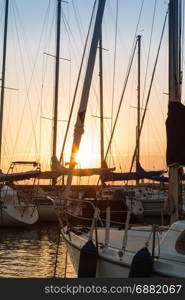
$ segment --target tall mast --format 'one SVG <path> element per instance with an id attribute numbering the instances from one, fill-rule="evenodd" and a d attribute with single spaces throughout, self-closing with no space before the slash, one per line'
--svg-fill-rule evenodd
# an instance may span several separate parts
<path id="1" fill-rule="evenodd" d="M 103 59 L 102 50 L 103 52 L 102 45 L 102 27 L 101 30 L 99 42 L 99 68 L 100 72 L 99 76 L 100 82 L 100 142 L 101 160 L 101 166 L 103 169 L 104 165 L 104 118 L 103 101 Z"/>
<path id="2" fill-rule="evenodd" d="M 139 34 L 137 38 L 138 48 L 138 86 L 137 90 L 138 92 L 137 99 L 138 97 L 137 110 L 137 122 L 136 139 L 136 150 L 137 148 L 136 157 L 136 167 L 140 161 L 140 115 L 141 117 L 140 113 L 141 109 L 140 107 L 141 91 L 141 37 Z M 136 183 L 139 184 L 139 180 L 137 180 Z"/>
<path id="3" fill-rule="evenodd" d="M 55 81 L 54 100 L 54 106 L 53 125 L 53 140 L 52 153 L 53 157 L 56 157 L 57 139 L 57 129 L 58 111 L 58 103 L 59 85 L 59 79 L 60 61 L 60 40 L 61 22 L 61 0 L 57 0 L 57 15 L 56 42 L 56 55 L 55 74 Z"/>
<path id="4" fill-rule="evenodd" d="M 75 167 L 76 163 L 76 155 L 79 149 L 80 144 L 82 136 L 84 132 L 84 125 L 87 107 L 90 90 L 92 79 L 97 51 L 98 44 L 100 39 L 102 22 L 105 6 L 106 0 L 99 0 L 96 18 L 94 28 L 92 40 L 90 48 L 89 56 L 84 81 L 81 98 L 80 105 L 78 112 L 76 124 L 75 126 L 73 142 L 70 161 L 69 167 L 72 171 Z M 72 181 L 73 176 L 69 174 L 67 181 L 67 186 L 65 191 L 66 195 L 70 189 L 70 188 Z"/>
<path id="5" fill-rule="evenodd" d="M 181 103 L 181 54 L 180 56 L 181 50 L 181 0 L 170 0 L 169 7 L 169 105 L 175 103 Z M 169 203 L 171 219 L 171 223 L 179 219 L 179 213 L 180 189 L 180 165 L 177 163 L 169 167 Z"/>
<path id="6" fill-rule="evenodd" d="M 57 15 L 56 34 L 56 54 L 55 73 L 55 80 L 54 99 L 54 106 L 53 125 L 53 140 L 52 151 L 51 166 L 51 170 L 53 167 L 53 163 L 57 153 L 57 132 L 58 112 L 58 103 L 59 85 L 59 81 L 60 61 L 60 41 L 61 21 L 61 1 L 63 0 L 57 0 Z M 53 179 L 52 182 L 53 185 L 57 184 L 56 183 L 56 179 Z"/>
<path id="7" fill-rule="evenodd" d="M 6 0 L 5 3 L 5 13 L 4 30 L 4 35 L 3 48 L 3 52 L 2 69 L 1 87 L 1 98 L 0 115 L 0 168 L 2 165 L 2 141 L 3 123 L 3 119 L 4 103 L 4 99 L 5 81 L 5 77 L 6 59 L 7 39 L 8 23 L 8 18 L 9 4 L 9 0 Z"/>
<path id="8" fill-rule="evenodd" d="M 169 7 L 169 102 L 181 102 L 181 0 L 170 0 Z"/>

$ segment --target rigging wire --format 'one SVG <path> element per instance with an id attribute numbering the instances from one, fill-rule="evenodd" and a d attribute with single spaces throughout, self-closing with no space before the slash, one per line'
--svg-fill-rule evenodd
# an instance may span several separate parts
<path id="1" fill-rule="evenodd" d="M 92 82 L 92 91 L 94 94 L 94 99 L 95 99 L 98 104 L 99 102 L 99 95 L 98 97 L 94 82 Z M 82 29 L 83 28 L 81 24 L 81 22 L 77 22 L 77 21 L 76 19 L 78 29 L 80 33 L 81 38 L 82 37 L 86 36 L 85 35 Z M 78 7 L 74 6 L 73 10 L 74 9 L 77 11 L 75 12 L 74 13 L 75 17 L 76 18 L 74 19 L 79 18 L 80 21 L 81 19 Z M 64 20 L 64 24 L 65 24 L 67 29 L 69 30 L 70 34 L 73 38 L 74 39 L 73 33 L 72 33 L 69 25 L 67 21 L 68 20 Z M 93 111 L 95 107 L 94 105 L 95 104 L 91 105 L 91 101 L 89 104 L 91 110 Z M 83 41 L 85 38 L 82 41 L 83 47 L 84 49 L 84 43 Z M 96 124 L 95 122 L 95 125 L 98 133 L 98 130 Z M 72 43 L 71 47 L 71 49 L 73 45 Z M 79 66 L 78 68 L 78 73 L 79 71 Z M 77 4 L 76 2 L 73 3 Z M 79 27 L 81 26 L 82 28 Z M 90 37 L 89 38 L 90 40 Z M 69 137 L 69 134 L 68 135 Z"/>
<path id="2" fill-rule="evenodd" d="M 164 122 L 165 118 L 164 112 L 162 108 L 162 104 L 160 100 L 159 103 L 159 105 L 161 113 L 163 120 Z M 155 90 L 156 96 L 157 101 L 159 99 L 158 95 L 159 96 L 158 94 L 157 87 L 155 83 L 153 83 L 153 85 Z M 145 46 L 143 42 L 142 43 L 144 52 L 146 53 L 145 48 Z M 157 85 L 160 86 L 160 81 L 156 79 L 158 81 Z M 165 68 L 164 69 L 165 71 Z"/>
<path id="3" fill-rule="evenodd" d="M 118 119 L 122 104 L 123 99 L 125 92 L 127 84 L 133 61 L 136 48 L 137 42 L 135 41 L 136 39 L 137 34 L 140 23 L 141 18 L 145 1 L 146 0 L 142 0 L 141 7 L 139 12 L 138 21 L 136 27 L 136 28 L 132 45 L 131 52 L 128 65 L 127 73 L 126 78 L 124 83 L 124 87 L 122 93 L 120 103 L 119 105 L 117 114 L 115 119 L 114 126 L 113 126 L 111 135 L 107 149 L 105 157 L 105 161 L 107 157 L 112 143 L 115 129 Z"/>
<path id="4" fill-rule="evenodd" d="M 130 73 L 134 57 L 136 49 L 137 44 L 137 40 L 135 43 L 135 48 L 134 46 L 133 52 L 131 58 L 131 62 L 130 60 L 129 64 L 126 77 L 125 80 L 123 89 L 119 105 L 117 114 L 115 120 L 111 135 L 110 139 L 105 156 L 105 161 L 107 157 L 110 149 L 110 145 L 111 146 L 114 134 L 117 123 L 121 108 L 122 104 L 126 89 Z"/>
<path id="5" fill-rule="evenodd" d="M 84 41 L 83 43 L 84 37 L 83 39 L 81 38 L 85 36 L 85 35 L 82 29 L 83 29 L 81 22 L 78 20 L 82 20 L 81 19 L 79 11 L 78 6 L 76 6 L 77 4 L 77 2 L 73 2 L 73 4 L 75 4 L 73 8 L 76 21 L 78 30 L 79 30 L 81 39 L 82 40 L 83 48 L 84 46 Z M 99 102 L 99 95 L 98 97 L 97 92 L 94 85 L 94 82 L 92 82 L 92 91 L 94 94 L 94 99 L 95 99 L 98 104 Z M 73 33 L 72 33 L 68 24 L 66 20 L 65 21 L 67 28 L 69 28 L 70 34 L 73 38 Z M 91 101 L 89 104 L 91 110 L 93 111 L 95 107 L 93 103 L 93 105 L 91 105 Z M 95 124 L 97 131 L 98 131 L 96 123 Z M 71 47 L 71 49 L 73 45 L 72 43 Z M 105 129 L 105 133 L 107 134 L 106 131 Z M 97 115 L 97 114 L 98 113 L 94 114 Z M 110 133 L 110 130 L 109 131 Z M 69 134 L 68 135 L 69 137 Z"/>
<path id="6" fill-rule="evenodd" d="M 7 138 L 8 134 L 8 130 L 10 126 L 11 129 L 10 123 L 11 125 L 11 102 L 12 98 L 11 100 L 11 94 L 9 100 L 10 101 L 6 101 L 6 104 L 4 108 L 5 109 L 6 121 L 7 125 L 6 123 L 6 129 L 5 127 L 5 123 L 3 127 L 4 127 L 3 130 L 3 139 L 6 135 Z M 12 139 L 12 132 L 9 131 L 10 139 L 11 141 Z M 9 154 L 10 154 L 10 152 L 8 148 L 8 143 L 7 145 L 7 149 Z M 7 95 L 6 96 L 7 98 Z M 10 158 L 10 155 L 9 156 Z"/>
<path id="7" fill-rule="evenodd" d="M 111 116 L 111 131 L 112 133 L 113 125 L 114 107 L 115 89 L 115 82 L 116 72 L 117 54 L 117 47 L 118 31 L 118 27 L 119 9 L 119 0 L 117 0 L 116 3 L 116 14 L 115 31 L 114 49 L 113 67 L 113 71 L 112 86 L 112 99 Z M 111 163 L 111 145 L 110 147 L 110 165 Z"/>
<path id="8" fill-rule="evenodd" d="M 61 227 L 62 228 L 59 224 L 58 237 L 57 242 L 57 246 L 55 258 L 54 269 L 53 277 L 56 278 L 57 267 L 58 261 L 59 251 L 61 239 L 61 229 L 62 231 Z"/>
<path id="9" fill-rule="evenodd" d="M 72 79 L 72 59 L 71 46 L 70 48 L 71 42 L 71 38 L 69 34 L 68 37 L 68 47 L 69 61 L 70 59 L 69 64 L 69 80 L 68 95 L 69 108 L 69 112 L 70 114 L 71 100 L 71 95 Z M 69 7 L 68 5 L 67 14 L 67 19 L 70 19 L 70 14 Z"/>
<path id="10" fill-rule="evenodd" d="M 142 100 L 142 105 L 143 107 L 143 103 L 145 94 L 147 79 L 149 64 L 150 57 L 151 51 L 152 42 L 153 36 L 154 26 L 156 13 L 157 1 L 158 0 L 155 0 L 154 5 L 154 9 L 152 21 L 151 31 L 150 38 L 149 47 L 147 60 L 146 69 L 144 83 L 143 93 Z"/>
<path id="11" fill-rule="evenodd" d="M 38 154 L 37 147 L 37 143 L 36 134 L 34 126 L 35 120 L 34 122 L 31 108 L 31 105 L 29 97 L 29 92 L 31 84 L 33 77 L 34 71 L 35 73 L 36 64 L 38 57 L 38 53 L 39 51 L 42 38 L 44 29 L 45 28 L 45 24 L 47 20 L 48 8 L 49 10 L 51 0 L 49 0 L 45 15 L 44 20 L 42 27 L 39 43 L 36 56 L 34 60 L 34 65 L 32 71 L 29 86 L 26 81 L 26 76 L 25 69 L 23 61 L 23 55 L 21 47 L 20 37 L 18 31 L 18 27 L 16 15 L 17 15 L 19 20 L 20 20 L 20 17 L 17 5 L 16 6 L 16 1 L 12 6 L 14 18 L 15 28 L 17 35 L 18 42 L 19 48 L 22 64 L 24 79 L 26 87 L 26 91 L 27 97 L 23 107 L 22 116 L 21 121 L 19 126 L 19 130 L 18 130 L 12 155 L 14 155 L 16 146 L 17 144 L 20 133 L 21 127 L 22 127 L 23 117 L 25 111 L 26 105 L 26 101 L 28 101 L 31 114 L 32 124 L 33 127 L 32 128 L 34 136 L 35 145 L 35 149 Z"/>
<path id="12" fill-rule="evenodd" d="M 67 276 L 67 272 L 68 258 L 68 249 L 66 246 L 65 259 L 65 263 L 64 274 L 64 278 L 68 277 Z"/>
<path id="13" fill-rule="evenodd" d="M 46 52 L 49 53 L 50 51 L 50 45 L 52 45 L 52 38 L 53 34 L 54 26 L 56 15 L 56 6 L 54 6 L 53 10 L 51 13 L 51 21 L 50 26 L 47 27 L 46 30 L 44 42 L 44 49 L 46 49 Z M 42 106 L 43 99 L 44 93 L 44 89 L 45 85 L 47 72 L 48 66 L 48 61 L 46 57 L 43 52 L 42 75 L 42 81 L 41 86 L 43 86 L 43 88 L 41 88 L 41 96 L 40 105 Z M 48 131 L 44 131 L 46 132 L 46 137 L 43 137 L 44 141 L 47 141 L 47 149 L 49 149 L 48 152 L 51 152 L 51 140 L 48 139 Z M 42 114 L 43 112 L 41 107 L 40 113 L 40 117 L 41 121 L 40 122 L 40 142 L 41 144 L 42 134 L 43 134 L 42 129 Z M 47 155 L 47 159 L 44 159 L 43 162 L 45 165 L 46 170 L 50 164 L 50 159 L 49 155 Z M 45 95 L 49 95 L 50 87 L 49 83 L 48 85 L 47 83 L 47 91 L 45 91 Z M 45 109 L 46 107 L 47 102 L 45 100 L 44 105 Z M 48 18 L 49 20 L 50 13 L 49 11 L 48 14 Z M 42 95 L 42 91 L 43 89 L 43 93 Z M 40 148 L 40 152 L 41 154 L 41 150 Z M 49 118 L 52 119 L 52 118 L 53 117 Z"/>
<path id="14" fill-rule="evenodd" d="M 139 138 L 141 134 L 141 132 L 143 127 L 146 114 L 146 113 L 148 106 L 149 101 L 151 92 L 153 86 L 154 76 L 155 78 L 155 73 L 159 57 L 159 55 L 163 38 L 166 24 L 167 20 L 168 13 L 168 9 L 165 16 L 165 18 L 164 23 L 161 36 L 157 53 L 157 56 L 155 62 L 154 67 L 150 84 L 147 98 L 145 106 L 144 111 L 141 122 L 139 133 Z M 135 160 L 136 150 L 136 146 L 134 152 L 132 159 L 130 170 L 131 173 L 133 166 Z"/>
<path id="15" fill-rule="evenodd" d="M 86 51 L 89 37 L 91 28 L 96 6 L 97 0 L 95 0 L 92 13 L 89 27 L 86 40 L 84 49 L 81 62 L 80 68 L 78 76 L 77 81 L 73 98 L 71 109 L 69 117 L 68 122 L 64 139 L 62 148 L 59 162 L 61 163 L 63 159 L 64 153 L 64 151 L 68 134 L 70 125 L 75 103 L 78 89 L 81 76 L 82 70 L 83 65 Z"/>
<path id="16" fill-rule="evenodd" d="M 158 147 L 159 153 L 160 151 L 162 158 L 163 156 L 163 165 L 165 162 L 164 155 L 163 155 L 164 153 L 164 152 L 161 148 L 160 146 L 164 146 L 164 142 L 160 139 L 160 133 L 158 129 L 157 131 L 157 128 L 153 126 L 154 122 L 154 120 L 150 111 L 148 113 L 150 117 L 151 121 L 151 127 L 153 131 L 156 135 L 156 136 L 159 141 L 159 143 L 156 143 L 156 146 Z"/>
<path id="17" fill-rule="evenodd" d="M 142 100 L 142 105 L 143 107 L 143 103 L 145 94 L 146 85 L 147 81 L 147 77 L 148 73 L 149 65 L 151 50 L 153 36 L 154 26 L 156 13 L 157 1 L 158 0 L 155 0 L 154 3 L 154 7 L 152 21 L 151 31 L 150 36 L 149 47 L 147 59 L 146 68 L 144 83 L 143 93 Z"/>
<path id="18" fill-rule="evenodd" d="M 46 77 L 47 71 L 47 59 L 46 59 L 44 54 L 43 53 L 42 60 L 42 71 L 41 84 L 40 103 L 39 102 L 40 108 L 40 118 L 39 137 L 39 154 L 40 158 L 39 161 L 41 161 L 41 160 L 42 154 L 41 156 L 42 148 L 42 124 L 43 106 L 44 89 Z M 44 42 L 43 41 L 44 46 L 44 50 L 45 49 L 47 48 L 47 52 L 48 54 L 49 52 L 48 48 L 46 47 L 46 40 L 48 39 L 47 35 L 49 36 L 49 40 L 48 44 L 51 45 L 51 38 L 52 34 L 51 33 L 54 26 L 54 16 L 55 12 L 54 11 L 51 24 L 49 29 L 49 23 L 48 21 L 45 27 L 46 27 L 45 33 L 45 37 L 43 38 Z M 48 20 L 49 20 L 51 8 L 50 9 L 50 4 L 49 2 L 48 13 Z M 48 91 L 47 96 L 49 93 Z M 46 106 L 46 101 L 45 104 Z"/>
<path id="19" fill-rule="evenodd" d="M 0 20 L 3 22 L 4 6 L 3 0 L 1 3 L 0 10 Z"/>
<path id="20" fill-rule="evenodd" d="M 9 159 L 10 155 L 9 154 L 9 150 L 8 143 L 6 137 L 7 137 L 6 134 L 3 133 L 3 137 L 4 143 L 2 144 L 3 154 L 6 158 L 6 159 L 9 164 Z"/>
<path id="21" fill-rule="evenodd" d="M 29 107 L 31 108 L 30 103 L 28 87 L 27 83 L 26 78 L 25 66 L 23 60 L 23 53 L 22 51 L 20 37 L 18 31 L 18 27 L 16 15 L 17 10 L 16 3 L 16 2 L 14 3 L 15 7 L 12 5 L 13 12 L 15 25 L 16 32 L 18 41 L 20 54 L 21 58 L 22 67 L 23 71 L 24 80 L 26 88 L 26 97 L 29 103 Z M 33 127 L 32 127 L 34 135 L 34 136 L 35 150 L 36 148 L 36 136 L 35 131 L 33 124 L 32 112 L 30 109 L 31 115 L 32 125 Z M 14 150 L 16 146 L 17 145 L 15 145 Z M 18 132 L 19 134 L 19 131 Z"/>
<path id="22" fill-rule="evenodd" d="M 80 15 L 77 4 L 76 0 L 75 1 L 74 3 L 74 0 L 72 0 L 72 5 L 75 17 L 76 22 L 78 27 L 78 31 L 79 31 L 82 44 L 83 44 L 83 39 L 84 41 L 83 37 L 82 30 L 83 27 L 80 21 L 81 20 Z"/>

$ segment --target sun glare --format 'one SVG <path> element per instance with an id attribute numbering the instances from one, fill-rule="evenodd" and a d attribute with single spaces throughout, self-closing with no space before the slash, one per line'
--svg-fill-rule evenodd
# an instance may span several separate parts
<path id="1" fill-rule="evenodd" d="M 95 155 L 93 153 L 93 148 L 92 141 L 89 136 L 87 136 L 87 135 L 83 137 L 81 142 L 79 151 L 76 156 L 76 160 L 79 168 L 87 168 L 92 167 L 96 159 L 95 160 Z"/>

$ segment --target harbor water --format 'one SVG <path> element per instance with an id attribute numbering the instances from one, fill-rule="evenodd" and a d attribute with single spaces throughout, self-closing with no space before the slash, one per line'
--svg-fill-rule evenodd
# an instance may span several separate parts
<path id="1" fill-rule="evenodd" d="M 75 278 L 76 275 L 68 255 L 66 260 L 66 248 L 61 236 L 59 233 L 59 226 L 55 225 L 41 224 L 43 225 L 38 225 L 28 228 L 0 228 L 0 278 L 51 278 L 55 277 L 60 278 Z"/>

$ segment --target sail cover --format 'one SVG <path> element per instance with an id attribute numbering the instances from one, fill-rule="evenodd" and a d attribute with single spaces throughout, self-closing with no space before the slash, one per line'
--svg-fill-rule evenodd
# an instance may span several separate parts
<path id="1" fill-rule="evenodd" d="M 124 181 L 131 180 L 148 179 L 153 179 L 154 181 L 154 178 L 162 175 L 162 174 L 166 172 L 162 170 L 158 171 L 146 171 L 142 168 L 140 164 L 137 164 L 136 168 L 136 172 L 120 173 L 108 172 L 101 176 L 101 177 L 104 182 L 113 181 Z"/>
<path id="2" fill-rule="evenodd" d="M 11 182 L 16 181 L 27 180 L 32 178 L 47 179 L 55 179 L 63 175 L 68 175 L 72 174 L 74 176 L 78 176 L 83 177 L 97 175 L 99 176 L 108 171 L 114 171 L 115 169 L 116 168 L 106 169 L 99 168 L 79 169 L 75 169 L 71 171 L 69 168 L 61 167 L 61 169 L 57 171 L 43 171 L 43 172 L 38 170 L 34 171 L 30 171 L 17 173 L 7 174 L 0 172 L 0 182 Z"/>
<path id="3" fill-rule="evenodd" d="M 37 171 L 32 171 L 16 173 L 9 174 L 5 174 L 1 172 L 0 173 L 0 182 L 10 182 L 22 180 L 27 180 L 33 178 L 37 178 L 39 176 L 40 172 L 41 171 L 35 170 Z"/>
<path id="4" fill-rule="evenodd" d="M 153 171 L 151 172 L 138 172 L 118 173 L 110 172 L 106 174 L 101 177 L 104 182 L 113 181 L 123 181 L 132 180 L 147 179 L 151 179 L 155 180 L 155 176 L 159 176 L 163 173 L 161 171 L 157 172 L 158 171 Z"/>
<path id="5" fill-rule="evenodd" d="M 185 166 L 185 107 L 182 103 L 178 102 L 169 102 L 168 112 L 168 116 L 166 121 L 167 141 L 167 151 L 166 155 L 167 163 L 168 166 L 172 166 L 176 164 L 178 164 L 182 166 Z"/>
<path id="6" fill-rule="evenodd" d="M 72 174 L 74 176 L 84 177 L 89 176 L 97 175 L 99 176 L 107 172 L 115 170 L 115 168 L 108 169 L 96 168 L 79 169 L 75 169 L 71 170 L 69 168 L 61 167 L 60 169 L 53 171 L 49 171 L 41 172 L 39 175 L 39 179 L 51 179 L 56 178 L 62 176 L 67 176 Z"/>

